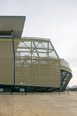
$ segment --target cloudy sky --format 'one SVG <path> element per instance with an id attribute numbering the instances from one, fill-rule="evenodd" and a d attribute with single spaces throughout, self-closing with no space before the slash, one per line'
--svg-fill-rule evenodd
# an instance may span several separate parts
<path id="1" fill-rule="evenodd" d="M 23 36 L 36 37 L 50 38 L 60 58 L 63 58 L 70 63 L 70 67 L 71 67 L 73 73 L 73 77 L 70 82 L 68 86 L 77 85 L 77 0 L 0 0 L 0 15 L 2 16 L 7 15 L 11 16 L 12 15 L 26 16 L 26 20 L 23 33 Z"/>

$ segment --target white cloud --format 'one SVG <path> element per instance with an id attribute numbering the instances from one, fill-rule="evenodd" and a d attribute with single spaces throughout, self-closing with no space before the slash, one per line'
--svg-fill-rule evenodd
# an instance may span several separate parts
<path id="1" fill-rule="evenodd" d="M 65 59 L 69 61 L 70 64 L 71 62 L 71 67 L 73 70 L 73 75 L 75 75 L 73 79 L 71 81 L 72 84 L 74 84 L 74 82 L 77 76 L 77 73 L 74 72 L 77 70 L 77 50 L 77 15 L 77 1 L 75 0 L 12 0 L 14 1 L 8 0 L 0 0 L 0 15 L 23 15 L 27 17 L 24 29 L 23 36 L 34 36 L 50 38 L 60 57 Z"/>

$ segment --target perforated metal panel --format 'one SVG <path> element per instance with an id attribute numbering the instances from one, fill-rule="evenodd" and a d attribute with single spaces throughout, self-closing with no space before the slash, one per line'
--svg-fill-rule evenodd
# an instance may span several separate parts
<path id="1" fill-rule="evenodd" d="M 0 84 L 13 84 L 13 75 L 14 77 L 13 72 L 14 74 L 13 69 L 13 54 L 12 41 L 11 39 L 0 39 Z"/>
<path id="2" fill-rule="evenodd" d="M 60 61 L 50 41 L 48 40 L 43 40 L 39 39 L 41 40 L 33 39 L 16 39 L 15 41 L 14 39 L 15 51 L 15 71 L 16 69 L 15 74 L 15 84 L 31 85 L 38 86 L 51 86 L 56 87 L 60 86 Z M 17 46 L 18 44 L 18 48 Z"/>
<path id="3" fill-rule="evenodd" d="M 21 85 L 38 86 L 48 86 L 59 87 L 60 85 L 60 61 L 57 54 L 56 53 L 50 41 L 50 40 L 27 39 L 27 38 L 25 39 L 0 39 L 0 83 L 3 84 L 12 84 Z M 14 48 L 15 50 L 15 55 L 14 52 Z"/>

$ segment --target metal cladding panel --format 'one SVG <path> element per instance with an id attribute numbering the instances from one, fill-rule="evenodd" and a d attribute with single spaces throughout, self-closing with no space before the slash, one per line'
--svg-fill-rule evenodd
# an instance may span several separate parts
<path id="1" fill-rule="evenodd" d="M 61 64 L 61 70 L 64 70 L 70 72 L 72 75 L 72 70 L 68 67 L 62 66 Z"/>
<path id="2" fill-rule="evenodd" d="M 68 62 L 63 59 L 60 60 L 61 66 L 61 70 L 65 70 L 71 73 L 72 73 L 72 71 L 68 63 Z"/>
<path id="3" fill-rule="evenodd" d="M 51 87 L 49 86 L 55 87 L 59 87 L 60 85 L 60 61 L 57 57 L 53 48 L 53 46 L 51 46 L 50 41 L 43 41 L 45 42 L 38 40 L 39 41 L 35 40 L 18 39 L 16 39 L 15 41 L 14 39 L 15 53 L 15 83 L 16 85 L 20 85 L 23 84 L 21 85 L 36 86 L 44 86 Z M 17 46 L 18 43 L 18 48 Z"/>
<path id="4" fill-rule="evenodd" d="M 6 39 L 8 40 L 4 39 L 0 39 L 0 84 L 13 84 L 13 72 L 14 74 L 13 69 L 13 54 L 12 41 L 11 39 Z"/>

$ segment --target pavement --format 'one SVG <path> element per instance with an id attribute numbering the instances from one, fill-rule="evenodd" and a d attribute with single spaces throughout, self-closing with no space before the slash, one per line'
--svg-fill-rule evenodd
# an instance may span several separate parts
<path id="1" fill-rule="evenodd" d="M 22 95 L 15 95 L 17 94 L 9 95 L 0 95 L 0 116 L 77 116 L 77 92 L 72 92 L 68 93 L 67 92 L 63 93 L 38 93 L 40 94 L 36 93 L 25 95 L 26 94 Z"/>

